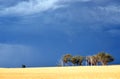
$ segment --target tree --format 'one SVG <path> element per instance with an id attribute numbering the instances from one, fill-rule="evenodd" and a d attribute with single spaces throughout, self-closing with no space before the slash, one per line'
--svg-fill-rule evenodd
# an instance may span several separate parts
<path id="1" fill-rule="evenodd" d="M 63 59 L 63 63 L 66 63 L 71 62 L 72 55 L 70 54 L 66 54 L 65 56 L 64 54 L 62 61 Z"/>
<path id="2" fill-rule="evenodd" d="M 106 65 L 110 62 L 114 61 L 114 58 L 109 54 L 105 52 L 101 52 L 97 54 L 98 61 L 101 62 L 102 65 Z"/>
<path id="3" fill-rule="evenodd" d="M 74 56 L 71 58 L 71 62 L 75 65 L 82 65 L 82 63 L 84 59 L 84 57 L 80 56 Z"/>
<path id="4" fill-rule="evenodd" d="M 22 65 L 22 68 L 26 68 L 26 65 Z"/>
<path id="5" fill-rule="evenodd" d="M 94 56 L 87 56 L 86 58 L 86 62 L 87 60 L 88 65 L 97 65 L 98 64 L 98 60 L 96 55 L 92 55 Z"/>

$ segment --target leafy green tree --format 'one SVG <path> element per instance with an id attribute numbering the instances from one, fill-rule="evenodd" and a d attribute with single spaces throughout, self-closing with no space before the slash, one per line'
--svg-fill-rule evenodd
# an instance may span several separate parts
<path id="1" fill-rule="evenodd" d="M 82 65 L 82 63 L 84 59 L 84 57 L 80 56 L 74 56 L 71 58 L 71 62 L 75 65 Z"/>
<path id="2" fill-rule="evenodd" d="M 102 65 L 106 65 L 110 62 L 114 61 L 113 55 L 112 57 L 110 54 L 109 54 L 105 52 L 101 52 L 97 54 L 98 61 L 101 62 Z"/>
<path id="3" fill-rule="evenodd" d="M 93 65 L 97 65 L 98 63 L 98 59 L 96 55 L 93 55 L 92 58 L 92 63 Z"/>
<path id="4" fill-rule="evenodd" d="M 63 59 L 63 63 L 66 63 L 71 62 L 72 55 L 70 54 L 66 54 L 65 56 L 64 54 L 62 61 Z"/>
<path id="5" fill-rule="evenodd" d="M 89 66 L 90 65 L 97 65 L 98 63 L 98 59 L 96 55 L 92 55 L 94 56 L 89 56 L 85 57 L 88 58 L 86 60 Z"/>
<path id="6" fill-rule="evenodd" d="M 22 68 L 26 68 L 26 65 L 22 65 Z"/>

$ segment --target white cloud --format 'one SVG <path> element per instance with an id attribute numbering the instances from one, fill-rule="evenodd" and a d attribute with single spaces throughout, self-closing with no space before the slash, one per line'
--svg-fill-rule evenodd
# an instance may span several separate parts
<path id="1" fill-rule="evenodd" d="M 81 2 L 88 2 L 92 0 L 63 0 L 60 2 L 78 2 L 76 1 Z"/>
<path id="2" fill-rule="evenodd" d="M 30 0 L 28 1 L 23 1 L 18 3 L 17 5 L 9 7 L 6 8 L 1 11 L 2 14 L 14 14 L 27 15 L 40 12 L 45 11 L 49 9 L 54 9 L 58 7 L 57 4 L 58 0 Z"/>
<path id="3" fill-rule="evenodd" d="M 18 3 L 15 5 L 9 7 L 3 8 L 5 9 L 0 10 L 0 14 L 5 15 L 12 14 L 27 15 L 33 14 L 41 12 L 48 10 L 53 10 L 57 8 L 64 7 L 62 6 L 66 5 L 61 3 L 74 2 L 78 1 L 81 2 L 87 2 L 91 0 L 29 0 L 27 1 L 22 1 Z"/>

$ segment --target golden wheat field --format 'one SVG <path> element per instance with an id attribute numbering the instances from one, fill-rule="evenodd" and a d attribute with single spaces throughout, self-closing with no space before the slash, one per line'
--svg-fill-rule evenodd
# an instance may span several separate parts
<path id="1" fill-rule="evenodd" d="M 120 79 L 120 67 L 119 65 L 117 66 L 81 66 L 77 67 L 79 66 L 75 67 L 49 67 L 43 68 L 45 67 L 41 68 L 0 68 L 0 79 Z"/>

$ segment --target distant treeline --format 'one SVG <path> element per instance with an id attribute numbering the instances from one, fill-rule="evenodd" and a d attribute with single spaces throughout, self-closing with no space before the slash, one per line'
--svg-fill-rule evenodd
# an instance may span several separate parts
<path id="1" fill-rule="evenodd" d="M 114 60 L 113 56 L 105 52 L 101 52 L 95 55 L 89 56 L 73 56 L 70 54 L 66 54 L 62 57 L 61 62 L 59 65 L 60 66 L 68 66 L 72 64 L 74 66 L 88 65 L 92 65 L 90 66 L 95 65 L 106 65 L 110 62 L 114 61 Z"/>

